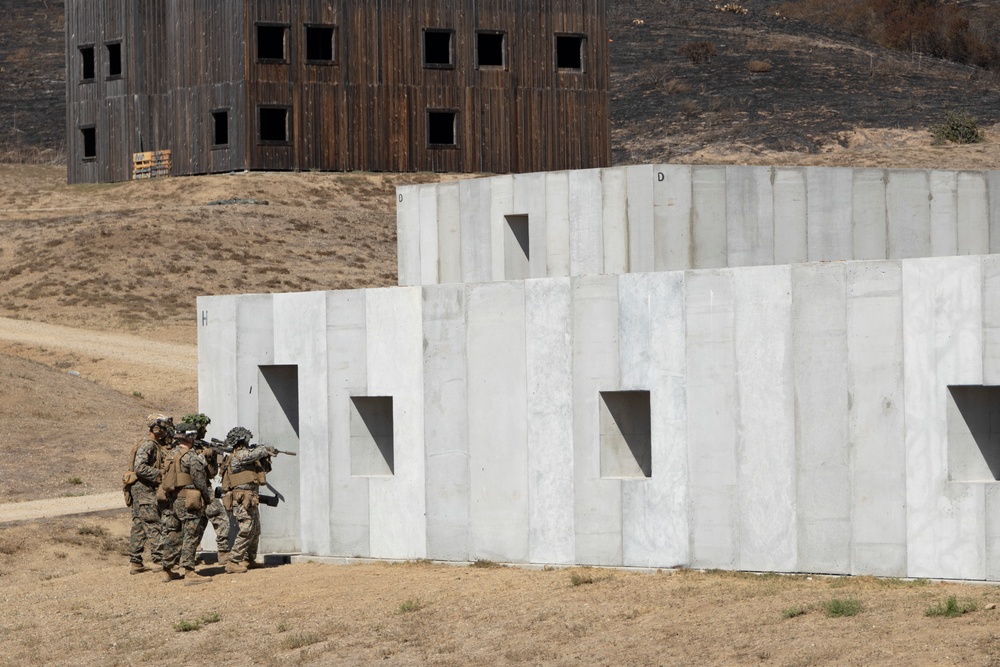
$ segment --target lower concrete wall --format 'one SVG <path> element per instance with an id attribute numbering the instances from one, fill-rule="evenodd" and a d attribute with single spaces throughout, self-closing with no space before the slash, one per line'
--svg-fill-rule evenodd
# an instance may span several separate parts
<path id="1" fill-rule="evenodd" d="M 300 506 L 279 513 L 265 507 L 262 550 L 290 550 L 319 555 L 662 567 L 683 566 L 752 570 L 1000 580 L 1000 488 L 989 468 L 998 459 L 990 424 L 1000 423 L 982 386 L 1000 380 L 1000 256 L 819 263 L 318 293 L 206 297 L 199 299 L 199 408 L 213 418 L 211 435 L 219 437 L 236 424 L 284 438 L 301 456 L 276 460 L 275 489 Z M 383 408 L 391 397 L 391 470 L 378 457 L 385 421 L 366 434 L 350 398 L 373 397 Z M 291 413 L 288 388 L 260 387 L 265 377 L 291 378 L 297 365 L 297 419 L 295 425 L 262 423 Z M 371 460 L 352 469 L 352 438 Z M 625 404 L 616 421 L 607 404 Z M 602 458 L 602 441 L 618 448 Z M 648 396 L 649 410 L 632 409 Z"/>

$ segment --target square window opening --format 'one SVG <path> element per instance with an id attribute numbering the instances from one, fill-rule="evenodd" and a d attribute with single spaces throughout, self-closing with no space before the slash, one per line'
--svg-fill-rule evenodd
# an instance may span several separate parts
<path id="1" fill-rule="evenodd" d="M 257 57 L 259 61 L 275 61 L 282 62 L 286 60 L 286 34 L 287 30 L 286 26 L 266 25 L 257 25 Z"/>
<path id="2" fill-rule="evenodd" d="M 453 30 L 440 30 L 424 29 L 423 50 L 424 66 L 432 68 L 448 68 L 453 67 Z"/>
<path id="3" fill-rule="evenodd" d="M 556 40 L 556 64 L 558 69 L 579 71 L 583 71 L 585 38 L 583 36 L 577 35 L 557 35 Z"/>
<path id="4" fill-rule="evenodd" d="M 521 280 L 530 278 L 529 216 L 525 214 L 505 215 L 504 240 L 505 268 L 505 280 Z"/>
<path id="5" fill-rule="evenodd" d="M 477 67 L 482 68 L 502 68 L 506 66 L 505 33 L 481 32 L 477 34 L 476 50 L 477 60 Z"/>
<path id="6" fill-rule="evenodd" d="M 106 45 L 108 60 L 108 78 L 118 78 L 122 76 L 122 68 L 121 43 L 112 43 Z"/>
<path id="7" fill-rule="evenodd" d="M 96 135 L 96 128 L 92 126 L 80 128 L 83 146 L 83 160 L 88 161 L 95 160 L 97 156 Z"/>
<path id="8" fill-rule="evenodd" d="M 428 145 L 431 147 L 453 147 L 457 146 L 456 137 L 456 123 L 457 111 L 441 110 L 443 111 L 429 111 L 427 116 L 428 122 Z"/>
<path id="9" fill-rule="evenodd" d="M 213 146 L 218 147 L 229 145 L 228 110 L 212 111 L 213 125 Z"/>
<path id="10" fill-rule="evenodd" d="M 280 143 L 287 143 L 289 134 L 288 125 L 288 109 L 276 107 L 261 107 L 259 110 L 259 139 L 261 142 Z"/>
<path id="11" fill-rule="evenodd" d="M 613 392 L 600 392 L 600 457 L 601 477 L 612 479 L 642 479 L 651 477 L 651 436 L 650 391 L 617 391 Z"/>
<path id="12" fill-rule="evenodd" d="M 1000 386 L 957 385 L 948 387 L 947 410 L 949 480 L 969 482 L 991 482 L 1000 480 Z"/>
<path id="13" fill-rule="evenodd" d="M 91 46 L 80 47 L 80 51 L 82 62 L 82 68 L 81 77 L 83 81 L 90 81 L 94 80 L 96 71 L 95 60 L 95 49 Z"/>
<path id="14" fill-rule="evenodd" d="M 393 397 L 351 397 L 350 434 L 351 476 L 390 476 L 394 474 Z"/>
<path id="15" fill-rule="evenodd" d="M 305 32 L 306 42 L 306 60 L 313 63 L 328 63 L 334 61 L 334 28 L 326 26 L 306 26 Z"/>

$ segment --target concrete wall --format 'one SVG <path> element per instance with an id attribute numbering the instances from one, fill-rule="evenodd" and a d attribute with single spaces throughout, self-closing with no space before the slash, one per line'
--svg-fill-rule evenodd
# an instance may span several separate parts
<path id="1" fill-rule="evenodd" d="M 405 186 L 396 189 L 400 285 L 496 281 L 516 279 L 768 265 L 852 259 L 889 259 L 1000 253 L 1000 172 L 974 172 L 795 167 L 643 165 L 615 168 L 502 176 L 441 184 Z M 528 216 L 528 258 L 516 243 L 506 216 Z"/>
<path id="2" fill-rule="evenodd" d="M 668 567 L 673 566 L 1000 580 L 1000 487 L 991 474 L 993 414 L 977 387 L 1000 381 L 1000 258 L 968 256 L 701 269 L 318 293 L 204 297 L 199 300 L 199 405 L 221 431 L 239 423 L 257 432 L 275 402 L 260 386 L 269 366 L 298 366 L 298 461 L 278 458 L 275 469 L 294 470 L 276 490 L 301 502 L 292 546 L 278 515 L 265 506 L 262 551 L 293 548 L 316 555 Z M 743 205 L 722 236 L 714 226 L 690 225 L 687 256 L 704 263 L 797 261 L 849 253 L 933 253 L 940 211 L 923 208 L 924 188 L 986 190 L 987 175 L 866 172 L 672 167 L 665 183 L 653 167 L 513 177 L 502 200 L 556 211 L 551 228 L 530 227 L 530 239 L 558 240 L 560 252 L 544 255 L 560 273 L 600 273 L 600 266 L 657 268 L 684 258 L 656 240 L 666 224 L 685 229 L 671 208 L 681 202 L 699 212 Z M 425 207 L 462 214 L 439 224 L 435 248 L 474 258 L 478 279 L 489 281 L 508 258 L 482 251 L 502 235 L 476 230 L 468 204 L 481 214 L 505 208 L 477 189 L 492 179 L 401 191 L 418 195 Z M 392 397 L 392 471 L 352 467 L 352 397 Z M 916 232 L 870 229 L 853 215 L 857 204 L 886 198 L 886 220 L 906 215 Z M 623 392 L 629 407 L 649 393 L 648 425 L 631 408 L 616 422 L 601 392 Z M 657 226 L 607 233 L 614 208 L 660 221 Z M 622 457 L 648 428 L 648 471 Z M 777 200 L 779 190 L 810 217 L 826 221 L 822 228 L 802 225 Z M 615 187 L 654 195 L 606 206 L 611 179 Z M 974 247 L 958 225 L 949 251 Z M 987 209 L 955 198 L 949 208 L 974 207 L 981 227 Z M 429 279 L 436 262 L 418 262 Z M 820 195 L 850 187 L 851 196 Z"/>

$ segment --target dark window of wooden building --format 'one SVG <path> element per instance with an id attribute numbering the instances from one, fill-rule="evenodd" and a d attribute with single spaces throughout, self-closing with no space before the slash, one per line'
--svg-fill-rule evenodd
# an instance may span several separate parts
<path id="1" fill-rule="evenodd" d="M 79 49 L 82 61 L 82 81 L 93 81 L 95 78 L 96 67 L 95 66 L 95 50 L 93 46 L 84 46 Z"/>
<path id="2" fill-rule="evenodd" d="M 90 161 L 96 160 L 97 155 L 96 136 L 96 128 L 93 126 L 86 126 L 80 128 L 83 145 L 83 161 Z"/>
<path id="3" fill-rule="evenodd" d="M 453 30 L 425 29 L 423 43 L 423 58 L 424 66 L 430 68 L 454 68 Z"/>
<path id="4" fill-rule="evenodd" d="M 224 147 L 229 145 L 229 129 L 228 110 L 217 110 L 212 112 L 213 122 L 213 147 Z"/>
<path id="5" fill-rule="evenodd" d="M 306 58 L 309 63 L 331 63 L 335 61 L 335 28 L 331 26 L 307 26 L 305 28 Z"/>
<path id="6" fill-rule="evenodd" d="M 110 43 L 106 45 L 108 60 L 108 78 L 120 78 L 122 75 L 122 70 L 121 43 Z"/>
<path id="7" fill-rule="evenodd" d="M 584 57 L 585 37 L 581 35 L 556 35 L 556 65 L 558 69 L 565 70 L 583 71 L 584 67 Z"/>
<path id="8" fill-rule="evenodd" d="M 457 147 L 456 128 L 457 110 L 428 110 L 427 117 L 427 134 L 428 146 L 432 148 Z"/>
<path id="9" fill-rule="evenodd" d="M 504 33 L 490 32 L 477 32 L 476 49 L 477 67 L 482 68 L 490 68 L 494 67 L 501 68 L 505 67 L 506 63 L 506 37 Z"/>
<path id="10" fill-rule="evenodd" d="M 259 113 L 258 136 L 261 143 L 288 143 L 290 133 L 288 125 L 289 117 L 289 109 L 285 107 L 259 107 Z"/>
<path id="11" fill-rule="evenodd" d="M 286 40 L 287 26 L 281 25 L 259 25 L 257 27 L 257 57 L 259 61 L 283 62 L 287 60 L 286 51 Z"/>

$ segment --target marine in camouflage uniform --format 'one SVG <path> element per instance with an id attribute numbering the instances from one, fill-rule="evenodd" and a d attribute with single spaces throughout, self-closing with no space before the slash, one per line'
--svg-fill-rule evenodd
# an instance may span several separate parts
<path id="1" fill-rule="evenodd" d="M 270 457 L 278 452 L 272 447 L 249 447 L 249 441 L 253 436 L 250 431 L 242 427 L 235 427 L 227 436 L 227 444 L 235 449 L 229 459 L 227 476 L 223 479 L 226 491 L 225 504 L 231 511 L 239 527 L 225 571 L 232 573 L 241 573 L 255 566 L 260 535 L 259 488 L 265 480 L 266 472 L 270 471 Z"/>
<path id="2" fill-rule="evenodd" d="M 131 573 L 135 574 L 149 570 L 143 563 L 143 555 L 148 542 L 150 550 L 150 557 L 154 564 L 159 564 L 162 559 L 161 530 L 161 518 L 156 493 L 160 479 L 163 456 L 171 437 L 172 420 L 161 416 L 153 418 L 149 425 L 150 436 L 136 448 L 131 465 L 136 478 L 129 489 L 131 499 L 132 521 L 130 536 L 129 556 Z"/>
<path id="3" fill-rule="evenodd" d="M 209 521 L 212 523 L 216 537 L 218 557 L 218 563 L 223 565 L 228 561 L 229 548 L 230 517 L 223 505 L 221 498 L 216 498 L 213 493 L 212 501 L 207 505 L 199 525 L 198 543 L 200 544 Z M 215 479 L 225 462 L 219 460 L 221 454 L 211 447 L 199 447 L 199 451 L 205 459 L 207 474 L 210 482 Z M 203 413 L 185 415 L 183 422 L 193 424 L 197 427 L 197 442 L 203 442 L 207 432 L 207 426 L 211 423 L 211 419 Z"/>
<path id="4" fill-rule="evenodd" d="M 211 501 L 211 491 L 204 458 L 192 447 L 197 429 L 191 424 L 183 424 L 178 427 L 176 435 L 178 446 L 174 452 L 172 464 L 177 466 L 177 488 L 168 493 L 168 510 L 163 513 L 163 580 L 168 581 L 180 578 L 182 574 L 172 571 L 179 563 L 184 572 L 183 576 L 188 583 L 206 580 L 194 571 L 199 540 L 198 533 L 199 524 L 204 515 L 204 508 Z M 164 479 L 169 478 L 170 472 L 165 470 Z"/>

